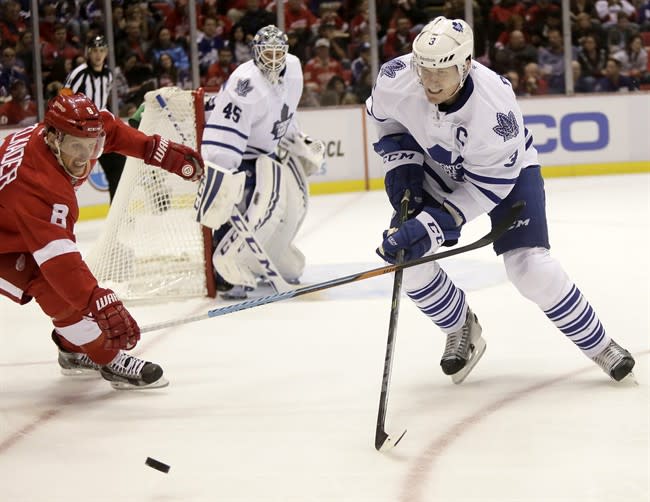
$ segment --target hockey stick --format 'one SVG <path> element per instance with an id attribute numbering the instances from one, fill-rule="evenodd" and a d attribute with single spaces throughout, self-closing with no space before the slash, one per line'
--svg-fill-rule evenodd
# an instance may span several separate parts
<path id="1" fill-rule="evenodd" d="M 403 269 L 399 269 L 395 271 L 393 286 L 387 342 L 378 412 L 375 436 L 375 449 L 380 452 L 385 445 L 384 450 L 397 445 L 406 433 L 405 429 L 394 442 L 392 437 L 385 432 L 385 425 L 388 396 L 388 391 L 392 367 L 392 363 L 399 311 L 402 283 Z M 408 214 L 408 206 L 410 198 L 410 190 L 406 189 L 401 201 L 399 218 L 400 226 L 406 221 Z M 404 257 L 404 251 L 402 248 L 397 254 L 397 264 L 402 264 Z"/>
<path id="2" fill-rule="evenodd" d="M 143 327 L 140 332 L 145 333 L 157 330 L 186 324 L 210 318 L 217 317 L 252 308 L 324 290 L 386 274 L 399 270 L 416 266 L 426 263 L 443 259 L 487 246 L 503 235 L 513 224 L 525 205 L 525 201 L 519 201 L 514 204 L 505 218 L 488 233 L 479 239 L 469 244 L 442 252 L 408 261 L 401 264 L 389 265 L 311 285 L 284 292 L 245 301 L 240 303 L 211 310 L 205 313 L 181 319 L 166 321 Z"/>
<path id="3" fill-rule="evenodd" d="M 168 105 L 166 100 L 160 94 L 156 94 L 155 98 L 158 103 L 162 109 L 167 113 L 167 117 L 172 124 L 179 136 L 183 144 L 187 144 L 187 139 L 173 115 Z"/>
<path id="4" fill-rule="evenodd" d="M 180 138 L 182 143 L 189 146 L 194 148 L 198 145 L 200 148 L 200 138 L 197 138 L 196 145 L 190 144 L 188 145 L 188 140 L 177 121 L 175 119 L 169 107 L 167 102 L 161 94 L 156 94 L 155 98 L 158 103 L 162 109 L 166 112 L 168 120 L 170 121 Z M 185 158 L 193 164 L 195 169 L 199 169 L 200 167 L 197 161 L 193 157 L 187 156 Z"/>

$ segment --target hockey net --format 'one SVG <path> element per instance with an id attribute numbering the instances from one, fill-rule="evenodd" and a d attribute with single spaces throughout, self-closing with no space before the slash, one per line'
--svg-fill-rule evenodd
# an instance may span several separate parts
<path id="1" fill-rule="evenodd" d="M 87 258 L 87 263 L 101 285 L 112 288 L 123 300 L 141 301 L 146 300 L 153 301 L 215 295 L 211 259 L 210 232 L 196 222 L 193 208 L 197 185 L 161 169 L 149 166 L 139 159 L 128 157 L 102 233 Z M 177 88 L 163 88 L 147 93 L 139 129 L 147 134 L 159 134 L 163 137 L 198 149 L 197 139 L 200 139 L 204 122 L 203 91 L 184 91 Z"/>

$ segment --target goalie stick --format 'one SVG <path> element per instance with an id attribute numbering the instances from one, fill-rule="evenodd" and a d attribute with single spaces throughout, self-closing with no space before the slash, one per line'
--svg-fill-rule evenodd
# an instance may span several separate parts
<path id="1" fill-rule="evenodd" d="M 425 256 L 399 264 L 380 267 L 366 271 L 299 288 L 285 292 L 266 296 L 211 310 L 205 313 L 192 316 L 181 319 L 166 321 L 149 325 L 142 328 L 140 332 L 145 333 L 220 316 L 316 292 L 390 273 L 399 270 L 446 258 L 484 247 L 491 244 L 509 229 L 525 206 L 525 201 L 517 201 L 512 207 L 507 216 L 488 233 L 479 239 L 469 244 L 431 255 Z"/>
<path id="2" fill-rule="evenodd" d="M 377 451 L 387 450 L 390 447 L 396 446 L 406 433 L 405 429 L 395 441 L 385 431 L 385 426 L 389 386 L 391 373 L 400 303 L 403 272 L 403 268 L 395 271 L 392 294 L 390 315 L 386 349 L 383 371 L 375 437 L 375 447 Z M 400 226 L 405 222 L 408 216 L 408 206 L 410 199 L 410 190 L 406 189 L 401 201 L 399 217 Z M 403 262 L 405 250 L 402 249 L 397 252 L 397 265 Z"/>

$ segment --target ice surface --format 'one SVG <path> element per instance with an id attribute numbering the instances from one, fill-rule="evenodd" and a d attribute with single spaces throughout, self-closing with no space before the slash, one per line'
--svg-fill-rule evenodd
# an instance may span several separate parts
<path id="1" fill-rule="evenodd" d="M 547 194 L 552 250 L 597 311 L 609 334 L 635 354 L 638 385 L 615 383 L 582 354 L 506 281 L 501 261 L 488 248 L 444 261 L 448 274 L 467 291 L 470 303 L 481 321 L 488 347 L 485 356 L 463 385 L 454 386 L 438 367 L 445 339 L 406 297 L 402 301 L 388 411 L 388 432 L 409 432 L 390 454 L 376 453 L 373 442 L 387 330 L 392 276 L 387 275 L 300 298 L 146 335 L 134 353 L 162 364 L 172 385 L 161 390 L 118 392 L 101 379 L 76 379 L 60 375 L 48 320 L 33 303 L 22 308 L 3 298 L 0 308 L 0 501 L 55 501 L 408 502 L 636 502 L 649 500 L 649 396 L 648 392 L 650 176 L 642 175 L 547 180 Z M 297 243 L 308 258 L 305 282 L 318 282 L 382 265 L 374 253 L 390 211 L 382 192 L 315 197 Z M 142 325 L 204 312 L 224 303 L 200 299 L 158 305 L 135 306 L 131 310 Z M 80 223 L 78 233 L 81 249 L 89 249 L 102 222 Z M 488 231 L 485 217 L 464 228 L 461 244 L 469 242 Z M 172 466 L 168 475 L 144 465 L 148 456 Z"/>

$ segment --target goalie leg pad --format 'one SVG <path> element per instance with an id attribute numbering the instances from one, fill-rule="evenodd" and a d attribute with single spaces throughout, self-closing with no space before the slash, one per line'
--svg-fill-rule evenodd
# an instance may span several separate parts
<path id="1" fill-rule="evenodd" d="M 215 248 L 212 259 L 213 266 L 219 275 L 229 283 L 233 285 L 239 285 L 254 289 L 257 284 L 256 275 L 252 270 L 250 265 L 254 265 L 252 261 L 242 259 L 243 255 L 248 255 L 250 252 L 245 248 L 244 243 L 236 229 L 231 227 Z M 257 271 L 257 266 L 253 268 Z"/>
<path id="2" fill-rule="evenodd" d="M 305 256 L 293 243 L 297 233 L 302 225 L 308 209 L 309 201 L 308 183 L 303 170 L 290 155 L 283 167 L 284 183 L 285 213 L 283 217 L 272 221 L 276 226 L 272 234 L 274 238 L 265 244 L 270 256 L 272 256 L 285 279 L 292 282 L 297 282 L 304 271 L 305 265 Z"/>
<path id="3" fill-rule="evenodd" d="M 250 230 L 285 280 L 295 282 L 302 274 L 305 264 L 305 256 L 291 243 L 304 219 L 307 210 L 308 200 L 307 183 L 303 171 L 294 164 L 289 166 L 280 164 L 266 156 L 260 156 L 256 163 L 256 186 L 249 205 L 244 217 Z M 268 269 L 263 269 L 259 254 L 254 255 L 234 227 L 229 231 L 216 248 L 213 260 L 216 269 L 228 282 L 254 287 L 251 283 L 258 277 L 268 275 Z"/>

